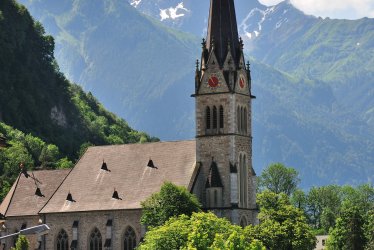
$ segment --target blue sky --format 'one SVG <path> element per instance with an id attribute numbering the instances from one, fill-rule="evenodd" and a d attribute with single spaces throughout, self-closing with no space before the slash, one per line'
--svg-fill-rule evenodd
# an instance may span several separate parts
<path id="1" fill-rule="evenodd" d="M 369 17 L 374 18 L 374 0 L 289 0 L 293 5 L 307 14 L 311 14 L 317 16 L 334 18 L 345 19 L 358 19 L 364 17 Z M 262 3 L 266 5 L 275 5 L 283 0 L 258 0 Z"/>

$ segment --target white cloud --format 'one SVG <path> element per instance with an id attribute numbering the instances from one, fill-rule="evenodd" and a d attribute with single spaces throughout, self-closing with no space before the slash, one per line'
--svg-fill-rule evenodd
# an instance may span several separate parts
<path id="1" fill-rule="evenodd" d="M 187 12 L 188 12 L 188 9 L 185 8 L 183 2 L 181 2 L 174 8 L 171 7 L 167 9 L 160 9 L 160 13 L 161 21 L 165 20 L 166 19 L 177 19 L 177 18 L 185 16 L 185 13 L 179 13 L 180 10 Z"/>
<path id="2" fill-rule="evenodd" d="M 364 17 L 370 17 L 374 18 L 374 0 L 290 0 L 291 3 L 299 9 L 308 14 L 324 17 L 347 19 L 356 19 Z M 280 0 L 260 0 L 260 2 L 266 5 L 274 5 L 282 1 Z"/>

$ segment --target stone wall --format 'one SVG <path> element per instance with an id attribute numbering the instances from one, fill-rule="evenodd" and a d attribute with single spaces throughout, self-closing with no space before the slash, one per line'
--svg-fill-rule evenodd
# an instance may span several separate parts
<path id="1" fill-rule="evenodd" d="M 56 241 L 58 234 L 62 229 L 67 232 L 69 239 L 69 248 L 73 237 L 73 225 L 74 221 L 78 221 L 78 249 L 84 250 L 89 249 L 89 238 L 92 231 L 96 228 L 100 231 L 102 238 L 102 244 L 104 245 L 107 233 L 107 224 L 108 220 L 112 220 L 112 231 L 111 235 L 112 249 L 116 250 L 119 249 L 123 249 L 123 237 L 126 230 L 129 226 L 133 228 L 136 234 L 136 240 L 138 245 L 144 235 L 144 231 L 140 224 L 141 210 L 123 210 L 121 211 L 108 211 L 86 212 L 75 213 L 55 214 L 49 214 L 45 215 L 46 222 L 51 228 L 49 234 L 45 236 L 46 249 L 51 250 L 56 249 Z"/>

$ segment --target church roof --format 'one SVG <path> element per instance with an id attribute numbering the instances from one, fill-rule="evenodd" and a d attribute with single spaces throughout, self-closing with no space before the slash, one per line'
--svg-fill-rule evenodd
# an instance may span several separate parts
<path id="1" fill-rule="evenodd" d="M 220 65 L 222 65 L 225 59 L 228 52 L 228 47 L 229 41 L 231 44 L 231 52 L 233 57 L 236 62 L 238 62 L 239 52 L 240 47 L 238 31 L 235 10 L 234 0 L 211 0 L 210 9 L 208 29 L 207 40 L 206 42 L 208 51 L 211 51 L 212 44 L 214 44 L 217 60 L 219 60 Z"/>
<path id="2" fill-rule="evenodd" d="M 24 174 L 20 174 L 0 206 L 0 212 L 4 217 L 23 216 L 28 216 L 37 215 L 41 208 L 45 205 L 52 195 L 71 170 L 44 170 L 40 171 L 28 172 L 29 176 L 27 179 Z M 37 188 L 39 188 L 39 197 L 36 193 Z"/>
<path id="3" fill-rule="evenodd" d="M 87 211 L 97 211 L 131 209 L 141 209 L 141 203 L 152 194 L 159 191 L 162 184 L 166 181 L 191 189 L 193 184 L 196 165 L 196 141 L 180 141 L 178 142 L 164 142 L 110 146 L 90 147 L 83 156 L 53 196 L 40 213 L 57 213 Z M 69 194 L 69 201 L 67 200 Z"/>

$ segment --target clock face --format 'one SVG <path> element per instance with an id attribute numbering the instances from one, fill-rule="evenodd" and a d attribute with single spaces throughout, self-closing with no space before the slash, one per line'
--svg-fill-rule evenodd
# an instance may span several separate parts
<path id="1" fill-rule="evenodd" d="M 220 82 L 219 77 L 215 74 L 211 74 L 208 80 L 208 86 L 211 88 L 215 88 L 219 86 Z"/>
<path id="2" fill-rule="evenodd" d="M 239 84 L 239 85 L 241 89 L 245 88 L 245 83 L 246 83 L 244 75 L 240 75 Z"/>

